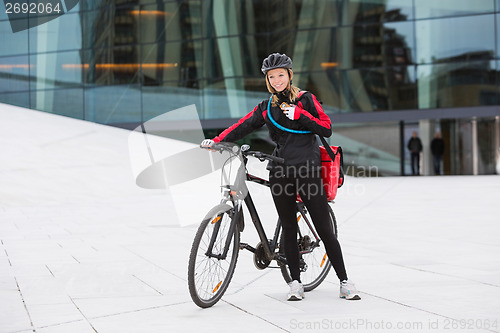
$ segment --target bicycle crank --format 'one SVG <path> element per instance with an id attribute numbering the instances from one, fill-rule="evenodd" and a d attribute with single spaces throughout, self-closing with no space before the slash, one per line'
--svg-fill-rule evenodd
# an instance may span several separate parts
<path id="1" fill-rule="evenodd" d="M 301 272 L 306 272 L 308 268 L 308 266 L 306 262 L 301 258 L 299 263 L 299 267 Z"/>
<path id="2" fill-rule="evenodd" d="M 262 270 L 268 267 L 271 261 L 267 257 L 265 253 L 264 246 L 263 246 L 260 241 L 255 248 L 254 257 L 254 265 L 255 265 L 257 269 Z"/>
<path id="3" fill-rule="evenodd" d="M 309 251 L 312 244 L 312 242 L 311 238 L 307 235 L 306 235 L 299 239 L 298 243 L 299 251 Z"/>

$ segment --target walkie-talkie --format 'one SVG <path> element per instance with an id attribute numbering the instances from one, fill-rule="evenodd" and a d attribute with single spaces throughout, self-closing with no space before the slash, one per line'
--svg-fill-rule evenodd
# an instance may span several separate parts
<path id="1" fill-rule="evenodd" d="M 291 105 L 287 104 L 289 103 L 284 102 L 280 104 L 280 108 L 283 110 L 287 107 L 291 107 Z"/>

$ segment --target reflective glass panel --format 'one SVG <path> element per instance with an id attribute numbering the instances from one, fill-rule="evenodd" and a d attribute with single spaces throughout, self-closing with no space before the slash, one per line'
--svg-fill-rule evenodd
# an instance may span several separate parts
<path id="1" fill-rule="evenodd" d="M 106 47 L 135 44 L 140 42 L 139 29 L 139 21 L 140 15 L 138 6 L 131 6 L 129 7 L 106 7 L 103 9 L 84 13 L 84 24 L 85 28 L 84 45 L 87 48 Z"/>
<path id="2" fill-rule="evenodd" d="M 20 54 L 28 54 L 28 30 L 18 31 L 20 32 L 13 33 L 9 21 L 0 21 L 0 56 L 4 56 Z"/>
<path id="3" fill-rule="evenodd" d="M 136 85 L 122 85 L 120 86 L 112 86 L 90 87 L 85 89 L 85 115 L 84 119 L 94 122 L 105 124 L 117 125 L 127 123 L 137 123 L 141 122 L 141 97 L 140 86 Z"/>
<path id="4" fill-rule="evenodd" d="M 433 20 L 416 21 L 417 59 L 419 63 L 437 63 L 442 62 L 493 58 L 495 50 L 494 48 L 495 42 L 495 28 L 494 15 L 481 15 L 474 16 Z"/>
<path id="5" fill-rule="evenodd" d="M 455 16 L 493 12 L 494 10 L 494 0 L 437 0 L 415 0 L 415 14 L 417 19 L 447 16 Z"/>
<path id="6" fill-rule="evenodd" d="M 415 56 L 414 43 L 414 32 L 413 23 L 409 22 L 399 22 L 395 23 L 390 23 L 371 25 L 360 25 L 349 27 L 340 28 L 340 41 L 339 54 L 340 62 L 339 67 L 343 69 L 370 67 L 376 67 L 396 65 L 406 65 L 414 63 Z"/>
<path id="7" fill-rule="evenodd" d="M 302 75 L 308 80 L 303 85 L 302 80 L 297 80 L 299 88 L 310 91 L 323 103 L 322 106 L 326 113 L 336 113 L 340 112 L 340 80 L 339 71 L 335 67 L 325 68 L 321 71 L 309 72 Z M 294 83 L 296 80 L 294 76 Z M 299 74 L 295 75 L 299 77 Z"/>
<path id="8" fill-rule="evenodd" d="M 123 45 L 127 45 L 139 43 L 139 25 L 140 15 L 138 6 L 130 6 L 125 7 L 118 7 L 113 11 L 113 24 L 106 27 L 103 31 L 99 29 L 97 31 L 99 38 L 103 38 L 103 33 L 105 38 L 111 38 L 114 46 Z"/>
<path id="9" fill-rule="evenodd" d="M 107 6 L 112 6 L 117 7 L 131 5 L 136 5 L 138 2 L 138 0 L 80 0 L 80 6 L 82 10 L 92 10 L 100 8 Z M 153 1 L 148 1 L 151 2 L 155 2 Z"/>
<path id="10" fill-rule="evenodd" d="M 312 16 L 310 9 L 312 8 L 307 8 L 307 6 L 302 6 L 299 19 L 299 29 L 304 26 L 305 28 L 304 19 L 306 22 L 310 21 L 314 22 L 314 28 L 327 27 L 333 27 L 337 26 L 340 22 L 341 12 L 341 1 L 335 0 L 319 0 L 314 2 L 314 8 Z"/>
<path id="11" fill-rule="evenodd" d="M 31 105 L 34 109 L 79 119 L 83 119 L 83 89 L 79 88 L 80 89 L 65 89 L 47 90 L 31 91 L 30 95 Z"/>
<path id="12" fill-rule="evenodd" d="M 0 1 L 0 20 L 8 20 L 8 15 L 6 10 L 5 3 L 4 1 Z"/>
<path id="13" fill-rule="evenodd" d="M 64 0 L 65 8 L 66 6 L 67 13 L 72 12 L 79 12 L 80 10 L 80 3 L 86 1 L 74 0 Z"/>
<path id="14" fill-rule="evenodd" d="M 334 27 L 338 25 L 340 21 L 341 5 L 341 1 L 335 0 L 317 0 L 315 1 L 298 1 L 294 3 L 289 3 L 286 11 L 282 11 L 284 16 L 283 19 L 287 20 L 296 25 L 296 29 L 300 30 L 307 29 L 314 29 L 328 27 Z M 282 26 L 279 22 L 279 16 L 276 21 L 270 28 L 270 30 L 277 26 Z M 280 5 L 278 2 L 277 6 L 279 9 Z M 275 2 L 269 1 L 271 3 Z"/>
<path id="15" fill-rule="evenodd" d="M 500 19 L 500 14 L 496 14 L 498 15 L 495 15 L 496 21 L 496 51 L 495 58 L 500 58 Z"/>
<path id="16" fill-rule="evenodd" d="M 296 47 L 301 49 L 308 46 L 303 44 L 304 40 L 303 36 L 300 40 L 301 43 L 296 43 L 296 38 L 302 36 L 305 34 L 307 35 L 309 31 L 309 36 L 313 35 L 313 30 L 304 30 L 299 31 L 287 29 L 277 28 L 272 30 L 267 34 L 268 38 L 268 43 L 266 47 L 265 53 L 268 53 L 263 57 L 266 57 L 269 53 L 274 52 L 284 53 L 288 55 L 293 59 L 293 55 Z M 301 52 L 305 52 L 304 48 Z"/>
<path id="17" fill-rule="evenodd" d="M 269 15 L 266 14 L 270 12 L 269 6 L 270 8 L 270 2 L 264 1 L 252 1 L 254 5 L 254 13 L 255 13 L 254 17 L 247 19 L 254 24 L 255 33 L 259 34 L 263 33 L 267 33 L 271 30 L 271 23 L 269 19 Z"/>
<path id="18" fill-rule="evenodd" d="M 143 87 L 142 92 L 143 122 L 167 112 L 195 104 L 198 111 L 202 110 L 202 99 L 201 95 L 203 90 L 184 87 L 179 87 L 175 85 L 169 86 L 163 85 L 165 86 L 147 86 Z"/>
<path id="19" fill-rule="evenodd" d="M 500 142 L 497 142 L 498 133 L 496 130 L 496 126 L 495 119 L 484 119 L 479 118 L 477 122 L 478 146 L 479 150 L 478 171 L 479 174 L 495 174 L 496 167 L 498 156 L 498 145 Z"/>
<path id="20" fill-rule="evenodd" d="M 482 61 L 457 62 L 434 65 L 419 65 L 417 69 L 418 81 L 418 94 L 419 108 L 465 107 L 470 106 L 493 105 L 498 104 L 498 78 L 496 65 L 495 61 L 484 60 Z"/>
<path id="21" fill-rule="evenodd" d="M 237 112 L 237 108 L 230 108 L 230 102 L 227 97 L 226 87 L 227 81 L 222 79 L 216 79 L 214 80 L 210 80 L 205 89 L 203 104 L 203 112 L 202 114 L 205 119 L 220 118 L 240 118 L 243 114 L 243 112 Z M 230 111 L 231 109 L 234 111 L 232 116 Z"/>
<path id="22" fill-rule="evenodd" d="M 306 30 L 298 31 L 296 34 L 295 44 L 293 48 L 293 53 L 289 53 L 293 61 L 293 69 L 295 74 L 297 74 L 294 82 L 301 85 L 304 85 L 304 78 L 300 78 L 300 73 L 320 70 L 321 71 L 338 68 L 338 54 L 337 29 L 333 28 L 328 29 L 312 30 Z M 307 79 L 307 75 L 303 76 Z"/>
<path id="23" fill-rule="evenodd" d="M 201 30 L 201 17 L 192 17 L 194 9 L 192 3 L 160 2 L 157 4 L 143 6 L 139 12 L 140 22 L 141 43 L 146 43 L 170 41 L 179 41 L 187 39 L 202 37 Z M 199 15 L 197 7 L 195 14 Z M 199 2 L 196 3 L 200 6 Z"/>
<path id="24" fill-rule="evenodd" d="M 349 1 L 342 1 L 343 5 L 342 14 L 342 25 L 350 25 L 358 23 L 373 23 L 397 21 L 405 21 L 413 19 L 414 15 L 413 14 L 412 0 L 353 0 Z"/>
<path id="25" fill-rule="evenodd" d="M 400 175 L 400 148 L 398 144 L 400 137 L 399 123 L 383 122 L 385 123 L 373 122 L 368 123 L 354 123 L 334 124 L 334 130 L 330 142 L 342 147 L 344 158 L 344 173 L 358 177 L 368 177 L 391 176 Z"/>
<path id="26" fill-rule="evenodd" d="M 27 90 L 26 92 L 14 93 L 0 93 L 0 103 L 4 103 L 28 108 L 30 107 L 29 102 L 29 93 Z"/>
<path id="27" fill-rule="evenodd" d="M 83 41 L 83 48 L 90 48 L 94 46 L 104 47 L 108 47 L 112 46 L 112 39 L 106 37 L 106 33 L 102 34 L 103 30 L 107 30 L 111 29 L 112 11 L 108 6 L 99 10 L 90 11 L 81 13 L 84 28 Z M 103 21 L 108 23 L 104 25 Z"/>
<path id="28" fill-rule="evenodd" d="M 43 24 L 34 27 L 29 30 L 30 48 L 30 53 L 40 53 L 54 51 L 74 50 L 82 48 L 82 23 L 80 19 L 80 14 L 67 14 L 63 15 L 58 18 Z"/>
<path id="29" fill-rule="evenodd" d="M 449 170 L 450 174 L 472 175 L 475 170 L 473 159 L 473 150 L 477 151 L 477 174 L 496 174 L 495 170 L 497 159 L 498 143 L 497 138 L 498 128 L 494 118 L 478 118 L 473 120 L 469 119 L 453 119 L 441 121 L 441 128 L 445 129 L 444 133 L 449 132 L 449 149 L 445 150 L 444 162 L 445 172 Z M 450 152 L 448 159 L 446 159 L 448 150 Z M 477 142 L 472 137 L 477 136 Z"/>
<path id="30" fill-rule="evenodd" d="M 173 42 L 158 44 L 150 44 L 142 46 L 142 73 L 145 85 L 158 85 L 166 81 L 178 81 L 180 86 L 184 86 L 189 81 L 195 80 L 201 77 L 202 73 L 203 45 L 202 40 L 197 41 Z"/>
<path id="31" fill-rule="evenodd" d="M 311 21 L 310 17 L 313 12 L 311 7 L 304 7 L 302 1 L 287 0 L 273 1 L 263 1 L 265 0 L 251 1 L 239 0 L 237 6 L 227 6 L 236 1 L 228 0 L 221 2 L 214 2 L 213 11 L 208 13 L 208 21 L 207 25 L 213 27 L 214 37 L 219 37 L 243 33 L 251 34 L 256 33 L 265 33 L 279 29 L 287 30 L 291 29 L 294 30 L 306 27 L 315 23 Z M 310 13 L 301 16 L 301 9 L 311 9 Z M 308 1 L 309 5 L 315 4 L 315 1 Z M 225 17 L 229 18 L 233 17 L 236 19 L 226 19 Z M 238 12 L 239 7 L 242 11 Z"/>
<path id="32" fill-rule="evenodd" d="M 341 72 L 342 80 L 342 102 L 341 106 L 344 112 L 371 111 L 409 109 L 413 109 L 417 107 L 416 99 L 417 95 L 417 88 L 414 71 L 414 66 L 397 66 L 393 67 L 368 69 L 360 70 L 350 70 Z"/>
<path id="33" fill-rule="evenodd" d="M 28 55 L 24 56 L 6 57 L 0 57 L 0 92 L 7 92 L 29 90 L 29 72 L 30 68 Z"/>
<path id="34" fill-rule="evenodd" d="M 250 76 L 262 77 L 261 67 L 263 59 L 269 55 L 268 50 L 266 47 L 267 36 L 263 35 L 258 35 L 254 36 L 241 36 L 229 38 L 218 38 L 205 40 L 202 62 L 202 77 L 206 78 L 210 78 Z M 278 49 L 272 52 L 286 52 Z M 238 89 L 242 89 L 244 85 L 240 84 Z M 292 52 L 286 53 L 291 56 Z"/>
<path id="35" fill-rule="evenodd" d="M 85 60 L 83 66 L 83 71 L 84 83 L 92 85 L 107 85 L 130 84 L 135 84 L 140 82 L 139 46 L 135 45 L 125 46 L 112 48 L 92 49 L 85 52 Z"/>
<path id="36" fill-rule="evenodd" d="M 49 53 L 45 54 L 30 55 L 30 75 L 32 79 L 31 86 L 31 90 L 38 90 L 60 88 L 66 88 L 81 85 L 82 83 L 82 64 L 80 52 L 76 51 L 72 52 Z"/>
<path id="37" fill-rule="evenodd" d="M 263 100 L 267 99 L 269 95 L 265 87 L 265 81 L 261 78 L 255 79 L 229 78 L 217 79 L 209 80 L 209 82 L 203 83 L 203 102 L 200 115 L 205 119 L 216 118 L 241 118 L 255 108 L 255 106 Z M 233 87 L 240 85 L 245 86 L 261 87 L 259 91 L 249 91 L 242 89 L 234 89 Z"/>

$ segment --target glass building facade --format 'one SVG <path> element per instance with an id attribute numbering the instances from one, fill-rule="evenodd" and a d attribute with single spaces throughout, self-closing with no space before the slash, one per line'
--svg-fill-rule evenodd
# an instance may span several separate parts
<path id="1" fill-rule="evenodd" d="M 263 59 L 272 52 L 285 53 L 293 58 L 294 84 L 315 94 L 332 120 L 334 132 L 332 143 L 342 145 L 348 172 L 355 175 L 396 175 L 409 173 L 409 154 L 405 143 L 416 130 L 424 143 L 422 174 L 433 174 L 430 144 L 435 132 L 441 133 L 446 147 L 443 162 L 443 174 L 493 174 L 500 154 L 500 0 L 180 0 L 176 1 L 132 0 L 60 1 L 66 13 L 43 24 L 29 23 L 31 28 L 13 32 L 13 18 L 7 14 L 6 1 L 0 3 L 0 102 L 115 126 L 131 128 L 166 112 L 195 104 L 207 136 L 212 136 L 253 109 L 255 105 L 268 96 L 260 66 Z M 266 144 L 265 133 L 257 133 L 249 139 Z"/>

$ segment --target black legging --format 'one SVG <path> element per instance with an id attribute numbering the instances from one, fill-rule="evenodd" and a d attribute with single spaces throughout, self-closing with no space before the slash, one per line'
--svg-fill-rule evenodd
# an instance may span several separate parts
<path id="1" fill-rule="evenodd" d="M 333 266 L 340 281 L 347 280 L 347 276 L 340 245 L 333 231 L 332 225 L 328 223 L 329 219 L 328 201 L 327 201 L 321 177 L 319 173 L 312 170 L 301 171 L 303 172 L 270 172 L 270 182 L 272 195 L 280 220 L 282 221 L 284 242 L 284 249 L 291 275 L 292 280 L 300 281 L 300 271 L 299 264 L 300 256 L 297 241 L 296 202 L 296 193 L 298 191 L 303 201 L 311 216 L 314 225 L 319 236 L 322 240 L 325 246 L 327 254 Z"/>

